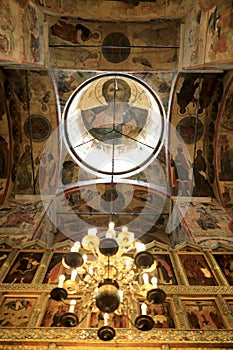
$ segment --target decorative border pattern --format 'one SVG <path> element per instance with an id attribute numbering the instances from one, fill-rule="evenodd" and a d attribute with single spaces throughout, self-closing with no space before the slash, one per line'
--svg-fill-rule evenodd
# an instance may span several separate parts
<path id="1" fill-rule="evenodd" d="M 119 329 L 116 336 L 113 341 L 109 342 L 109 344 L 120 343 L 130 344 L 135 343 L 143 344 L 144 343 L 160 344 L 168 343 L 169 344 L 180 344 L 184 342 L 187 345 L 204 344 L 208 344 L 212 343 L 216 345 L 227 344 L 233 345 L 233 331 L 229 330 L 223 330 L 219 331 L 212 330 L 198 331 L 190 330 L 191 331 L 183 330 L 174 330 L 168 329 L 164 330 L 158 329 L 145 333 L 135 330 L 123 329 Z M 0 338 L 1 342 L 24 342 L 24 344 L 31 342 L 35 343 L 40 342 L 53 342 L 64 345 L 67 344 L 79 345 L 87 343 L 91 341 L 98 343 L 104 343 L 98 339 L 96 329 L 69 329 L 65 328 L 59 329 L 44 328 L 36 329 L 35 328 L 31 329 L 19 328 L 15 329 L 9 328 L 5 328 L 0 330 Z"/>

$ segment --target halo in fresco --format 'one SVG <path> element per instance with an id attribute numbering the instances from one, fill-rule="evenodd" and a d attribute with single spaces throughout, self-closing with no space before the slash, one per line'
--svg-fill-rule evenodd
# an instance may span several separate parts
<path id="1" fill-rule="evenodd" d="M 24 124 L 24 131 L 27 137 L 32 139 L 32 141 L 39 142 L 46 140 L 50 135 L 51 131 L 51 126 L 48 120 L 44 116 L 38 115 L 31 115 L 33 116 L 27 118 Z"/>
<path id="2" fill-rule="evenodd" d="M 118 32 L 114 32 L 116 33 L 111 33 L 106 36 L 103 41 L 102 46 L 102 51 L 103 55 L 108 62 L 115 63 L 119 63 L 124 61 L 129 57 L 131 49 L 130 48 L 130 44 L 129 40 L 125 34 Z"/>
<path id="3" fill-rule="evenodd" d="M 184 118 L 177 124 L 176 130 L 179 136 L 182 137 L 183 141 L 187 144 L 193 144 L 195 140 L 195 136 L 197 141 L 202 137 L 203 131 L 203 125 L 201 121 L 195 117 L 193 116 L 189 116 Z M 197 130 L 196 137 L 195 134 L 195 130 Z"/>

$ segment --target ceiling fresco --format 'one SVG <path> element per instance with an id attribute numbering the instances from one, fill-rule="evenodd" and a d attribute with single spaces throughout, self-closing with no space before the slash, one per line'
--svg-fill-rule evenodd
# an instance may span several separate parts
<path id="1" fill-rule="evenodd" d="M 16 74 L 10 70 L 4 72 L 6 76 L 2 94 L 8 102 L 0 124 L 9 123 L 13 141 L 14 157 L 6 175 L 14 194 L 19 199 L 2 205 L 2 234 L 9 238 L 9 234 L 22 239 L 22 225 L 27 225 L 29 234 L 31 224 L 35 224 L 32 236 L 50 242 L 58 242 L 67 238 L 75 239 L 77 234 L 83 236 L 90 224 L 99 227 L 100 231 L 106 227 L 110 218 L 113 214 L 118 228 L 126 224 L 141 236 L 143 241 L 149 242 L 155 238 L 164 243 L 169 241 L 177 244 L 184 240 L 201 241 L 197 230 L 204 230 L 200 223 L 201 210 L 199 205 L 192 205 L 189 210 L 180 204 L 172 209 L 169 200 L 170 196 L 188 195 L 190 190 L 194 196 L 213 198 L 217 195 L 220 182 L 223 202 L 227 209 L 226 215 L 213 201 L 211 208 L 226 218 L 227 228 L 231 220 L 228 212 L 231 207 L 229 196 L 231 192 L 231 181 L 220 174 L 219 179 L 211 178 L 211 167 L 215 167 L 214 135 L 211 130 L 211 123 L 218 123 L 218 112 L 221 108 L 222 98 L 227 113 L 221 113 L 224 119 L 219 122 L 219 134 L 224 135 L 222 130 L 226 130 L 229 138 L 229 106 L 231 95 L 230 81 L 221 74 L 217 77 L 210 74 L 202 75 L 197 74 L 189 75 L 182 74 L 177 77 L 172 103 L 172 117 L 170 123 L 173 132 L 169 147 L 170 165 L 167 161 L 166 147 L 162 148 L 155 163 L 136 175 L 126 178 L 123 184 L 112 184 L 109 180 L 104 183 L 81 169 L 68 154 L 64 154 L 63 162 L 59 163 L 57 156 L 60 149 L 56 147 L 52 152 L 51 144 L 55 144 L 52 135 L 56 129 L 59 116 L 56 122 L 50 120 L 54 97 L 53 84 L 57 84 L 62 109 L 72 92 L 87 79 L 94 76 L 93 72 L 88 73 L 60 71 L 52 71 L 53 83 L 47 74 L 30 73 L 28 77 L 30 84 L 29 96 L 32 121 L 31 141 L 27 129 L 28 121 L 26 75 L 21 71 Z M 59 214 L 54 214 L 54 208 L 51 204 L 44 217 L 44 211 L 38 211 L 36 222 L 30 218 L 30 214 L 17 209 L 22 195 L 28 195 L 28 201 L 32 206 L 37 205 L 31 196 L 35 189 L 37 195 L 42 194 L 43 206 L 47 207 L 46 194 L 52 194 L 55 207 Z M 180 172 L 177 168 L 178 157 L 177 148 L 182 142 L 183 156 L 187 155 L 190 162 L 187 169 L 191 169 L 195 150 L 202 150 L 195 155 L 196 168 L 193 179 L 179 178 Z M 164 73 L 164 78 L 161 73 L 154 76 L 150 74 L 143 76 L 147 83 L 151 82 L 154 88 L 158 87 L 158 96 L 163 98 L 164 107 L 167 111 L 168 94 L 169 90 L 161 88 L 161 83 L 168 74 Z M 168 223 L 172 215 L 174 221 L 181 222 L 184 210 L 186 215 L 185 222 L 190 226 L 189 220 L 196 217 L 196 228 L 192 230 L 179 225 L 175 226 L 173 234 L 169 236 Z M 209 228 L 213 240 L 222 237 L 222 232 L 229 229 L 229 240 L 232 234 L 231 229 L 218 227 L 219 229 Z M 13 123 L 16 119 L 21 125 L 19 137 Z M 172 182 L 168 186 L 164 186 L 164 179 L 168 179 Z M 210 99 L 209 92 L 215 85 L 215 91 Z M 24 218 L 24 223 L 16 219 L 17 215 Z M 30 155 L 33 154 L 34 174 Z M 37 88 L 39 75 L 40 77 L 40 89 Z M 156 188 L 162 188 L 163 192 L 156 192 Z M 11 169 L 15 169 L 15 174 L 12 178 Z M 188 93 L 181 95 L 184 87 Z M 25 240 L 28 237 L 24 226 Z M 17 143 L 17 136 L 23 142 Z M 19 114 L 21 110 L 21 118 L 17 120 Z M 210 136 L 204 140 L 204 134 Z M 197 117 L 197 128 L 194 126 Z M 223 135 L 218 140 L 224 140 Z M 1 181 L 4 185 L 4 175 Z"/>
<path id="2" fill-rule="evenodd" d="M 143 349 L 224 349 L 232 346 L 233 312 L 233 58 L 233 0 L 1 0 L 0 25 L 0 295 L 0 348 L 45 349 L 108 348 Z M 102 271 L 125 286 L 124 297 L 125 301 L 115 313 L 109 313 L 109 324 L 117 331 L 113 343 L 99 342 L 97 328 L 105 325 L 107 320 L 99 309 L 91 290 L 90 281 L 101 287 L 99 272 L 105 281 Z M 166 296 L 165 302 L 152 304 L 146 301 L 147 313 L 155 324 L 149 333 L 133 328 L 137 313 L 147 318 L 140 304 L 152 284 L 152 290 L 158 291 L 152 279 L 158 276 L 158 287 Z M 137 256 L 137 246 L 130 243 L 130 252 L 126 246 L 134 235 L 150 254 L 138 254 L 156 260 L 147 271 L 148 275 L 132 277 L 134 269 L 128 259 Z M 96 243 L 97 251 L 93 254 L 93 244 L 106 237 L 115 237 L 120 249 L 115 257 L 105 256 L 94 275 L 92 267 L 103 247 Z M 75 270 L 63 266 L 65 252 L 71 257 L 77 246 L 84 266 Z M 56 302 L 50 291 L 61 287 L 74 289 L 68 299 Z M 73 309 L 79 318 L 77 326 L 65 328 L 60 314 L 67 311 L 70 318 Z M 80 282 L 77 290 L 75 285 L 76 271 L 78 280 L 87 281 L 87 290 Z M 143 294 L 139 295 L 135 280 L 143 289 Z M 124 278 L 123 273 L 133 281 L 131 286 Z M 138 259 L 129 259 L 138 266 Z M 81 305 L 82 296 L 87 304 Z"/>
<path id="3" fill-rule="evenodd" d="M 158 1 L 151 0 L 147 1 L 143 0 L 128 0 L 122 1 L 118 0 L 114 1 L 109 0 L 103 1 L 104 0 L 92 1 L 84 1 L 78 4 L 70 0 L 66 1 L 60 0 L 34 0 L 35 4 L 39 6 L 45 12 L 54 14 L 59 14 L 64 16 L 79 17 L 86 19 L 102 19 L 106 20 L 113 19 L 119 19 L 123 20 L 136 19 L 146 20 L 151 18 L 151 14 L 153 11 L 153 18 L 176 18 L 184 15 L 193 7 L 193 1 L 189 0 L 172 0 L 168 1 L 164 0 L 156 0 Z M 105 12 L 102 10 L 104 5 Z"/>
<path id="4" fill-rule="evenodd" d="M 150 241 L 155 236 L 163 242 L 170 240 L 171 244 L 186 240 L 197 241 L 200 208 L 195 204 L 188 213 L 188 204 L 183 206 L 180 198 L 193 196 L 197 201 L 204 197 L 210 199 L 216 211 L 215 199 L 219 200 L 231 235 L 232 202 L 231 135 L 231 116 L 232 88 L 231 75 L 212 65 L 219 60 L 225 68 L 231 58 L 232 27 L 229 23 L 233 9 L 229 0 L 204 2 L 182 1 L 141 1 L 137 4 L 120 1 L 105 1 L 100 3 L 113 11 L 102 11 L 97 7 L 98 3 L 83 2 L 79 9 L 73 6 L 71 12 L 71 1 L 19 1 L 11 2 L 3 0 L 2 12 L 5 18 L 0 25 L 1 60 L 6 63 L 1 70 L 1 97 L 0 136 L 1 144 L 0 197 L 2 206 L 4 233 L 8 235 L 12 226 L 15 234 L 22 235 L 23 224 L 20 220 L 7 223 L 4 217 L 9 207 L 9 213 L 15 210 L 14 203 L 19 205 L 24 195 L 33 206 L 41 196 L 48 215 L 44 216 L 43 210 L 38 214 L 33 235 L 48 242 L 64 240 L 67 235 L 75 236 L 75 228 L 70 219 L 65 223 L 64 218 L 74 216 L 82 219 L 79 229 L 82 233 L 92 221 L 99 227 L 106 227 L 106 214 L 118 213 L 118 225 L 134 222 L 134 218 L 143 214 L 148 205 L 149 216 L 154 212 L 153 220 L 145 218 L 146 226 L 134 224 L 133 230 L 147 234 L 143 239 Z M 66 149 L 62 137 L 62 114 L 74 91 L 88 80 L 106 72 L 119 72 L 135 78 L 147 85 L 156 93 L 164 111 L 165 121 L 164 129 L 169 137 L 161 146 L 155 160 L 143 170 L 125 177 L 121 188 L 111 190 L 111 182 L 83 169 Z M 195 71 L 178 73 L 179 67 L 202 69 L 206 62 L 211 59 L 213 72 Z M 95 108 L 99 98 L 101 107 L 104 107 L 104 97 L 96 97 L 88 91 L 92 104 L 86 104 L 86 95 L 82 109 Z M 196 218 L 195 231 L 186 229 L 186 225 L 180 225 L 185 215 Z M 62 218 L 58 219 L 47 196 L 52 196 L 52 202 L 60 208 Z M 85 185 L 93 194 L 93 199 L 80 196 Z M 84 127 L 88 126 L 92 113 L 82 113 Z M 133 10 L 135 15 L 129 22 L 127 17 Z M 140 108 L 145 110 L 145 100 L 141 99 Z M 21 23 L 25 17 L 25 27 L 20 27 L 16 17 Z M 118 14 L 124 20 L 120 23 L 117 19 Z M 132 133 L 126 132 L 127 137 L 136 136 Z M 152 11 L 154 20 L 148 21 Z M 42 40 L 45 34 L 48 39 L 46 43 Z M 24 220 L 30 226 L 31 218 Z M 222 228 L 216 234 L 222 237 Z M 134 200 L 129 200 L 129 191 Z M 137 23 L 139 15 L 143 20 Z M 93 184 L 99 190 L 90 188 Z M 143 197 L 137 197 L 141 190 Z M 86 212 L 92 214 L 89 220 Z M 123 209 L 124 217 L 119 215 Z M 180 44 L 184 38 L 184 47 Z M 21 45 L 22 37 L 26 38 Z"/>

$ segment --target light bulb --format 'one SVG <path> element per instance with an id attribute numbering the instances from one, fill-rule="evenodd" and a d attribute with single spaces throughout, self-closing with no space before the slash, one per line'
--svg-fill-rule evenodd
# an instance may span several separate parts
<path id="1" fill-rule="evenodd" d="M 121 290 L 119 290 L 120 300 L 120 302 L 123 302 L 123 296 L 124 292 Z"/>
<path id="2" fill-rule="evenodd" d="M 136 247 L 136 251 L 139 252 L 147 250 L 146 249 L 146 248 L 145 244 L 144 244 L 140 242 L 136 242 L 135 247 Z"/>
<path id="3" fill-rule="evenodd" d="M 122 232 L 127 232 L 128 230 L 129 229 L 125 226 L 122 227 Z"/>
<path id="4" fill-rule="evenodd" d="M 149 282 L 149 275 L 147 273 L 143 273 L 142 277 L 143 279 L 144 284 L 148 284 Z"/>
<path id="5" fill-rule="evenodd" d="M 79 241 L 76 241 L 73 246 L 72 248 L 71 246 L 71 252 L 78 252 L 81 245 Z"/>
<path id="6" fill-rule="evenodd" d="M 106 238 L 114 238 L 116 235 L 116 233 L 114 229 L 115 225 L 115 223 L 113 222 L 109 222 L 109 227 L 106 233 Z"/>
<path id="7" fill-rule="evenodd" d="M 108 321 L 109 317 L 108 313 L 104 313 L 104 326 L 108 326 Z"/>
<path id="8" fill-rule="evenodd" d="M 88 235 L 95 236 L 96 236 L 97 232 L 97 229 L 95 228 L 89 228 L 88 231 Z"/>
<path id="9" fill-rule="evenodd" d="M 114 229 L 115 225 L 115 223 L 113 222 L 109 222 L 109 229 Z"/>
<path id="10" fill-rule="evenodd" d="M 142 315 L 146 315 L 147 313 L 147 306 L 144 302 L 141 306 L 141 311 Z"/>
<path id="11" fill-rule="evenodd" d="M 60 275 L 59 277 L 58 288 L 63 288 L 63 284 L 65 280 L 65 275 Z"/>
<path id="12" fill-rule="evenodd" d="M 73 269 L 71 273 L 71 280 L 74 281 L 75 281 L 77 274 L 78 273 L 76 269 Z"/>
<path id="13" fill-rule="evenodd" d="M 85 264 L 87 260 L 87 258 L 88 258 L 86 254 L 83 254 L 82 256 L 84 263 Z"/>
<path id="14" fill-rule="evenodd" d="M 154 277 L 151 278 L 151 282 L 154 288 L 158 288 L 157 287 L 158 278 L 154 276 Z"/>
<path id="15" fill-rule="evenodd" d="M 73 313 L 75 308 L 76 302 L 76 300 L 71 300 L 70 303 L 69 312 Z"/>

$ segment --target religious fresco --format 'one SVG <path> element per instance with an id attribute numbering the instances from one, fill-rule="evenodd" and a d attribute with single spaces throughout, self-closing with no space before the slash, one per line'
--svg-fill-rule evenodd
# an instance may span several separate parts
<path id="1" fill-rule="evenodd" d="M 27 327 L 30 323 L 30 321 L 33 315 L 37 301 L 36 297 L 19 296 L 17 297 L 13 296 L 9 296 L 5 295 L 7 296 L 3 296 L 0 307 L 0 327 Z"/>
<path id="2" fill-rule="evenodd" d="M 227 61 L 232 58 L 233 44 L 232 45 L 233 39 L 232 14 L 233 12 L 232 2 L 231 0 L 225 0 L 220 3 L 216 7 L 209 11 L 208 18 L 208 22 L 206 44 L 206 55 L 205 62 L 207 63 L 211 62 L 212 63 L 217 61 L 222 63 Z"/>
<path id="3" fill-rule="evenodd" d="M 174 195 L 190 196 L 190 194 L 195 197 L 214 197 L 213 185 L 215 178 L 214 172 L 215 166 L 214 160 L 215 158 L 214 150 L 215 132 L 218 115 L 219 110 L 224 91 L 223 77 L 210 74 L 202 75 L 201 77 L 196 74 L 187 75 L 181 74 L 177 80 L 171 117 L 172 126 L 176 129 L 176 135 L 171 127 L 170 144 L 169 148 L 171 163 L 171 184 Z"/>
<path id="4" fill-rule="evenodd" d="M 186 214 L 184 218 L 184 224 L 187 230 L 195 243 L 198 243 L 202 245 L 210 245 L 215 243 L 218 241 L 222 241 L 226 243 L 233 243 L 233 234 L 232 229 L 229 224 L 231 220 L 230 216 L 226 212 L 217 202 L 217 201 L 212 199 L 209 203 L 199 202 L 191 202 L 187 210 Z"/>
<path id="5" fill-rule="evenodd" d="M 185 244 L 177 250 L 157 243 L 152 247 L 151 253 L 155 255 L 158 267 L 162 258 L 167 271 L 171 272 L 165 262 L 170 266 L 170 253 L 174 260 L 172 265 L 175 272 L 179 277 L 179 281 L 175 287 L 165 286 L 159 276 L 159 283 L 166 292 L 167 296 L 165 301 L 161 304 L 147 304 L 147 313 L 154 321 L 153 331 L 164 329 L 171 331 L 177 329 L 182 330 L 216 330 L 220 329 L 231 330 L 231 317 L 233 306 L 231 291 L 221 277 L 218 286 L 207 280 L 213 278 L 213 270 L 219 278 L 221 274 L 218 265 L 222 271 L 231 265 L 232 247 L 228 245 L 221 245 L 212 252 L 210 250 L 200 253 L 201 247 L 197 245 Z M 80 307 L 79 295 L 75 294 L 65 302 L 52 300 L 49 295 L 50 286 L 45 284 L 57 283 L 57 276 L 63 272 L 58 266 L 62 256 L 68 250 L 71 245 L 70 241 L 54 245 L 42 251 L 40 242 L 37 241 L 28 245 L 34 250 L 29 252 L 25 244 L 21 245 L 19 254 L 15 251 L 15 263 L 27 257 L 33 257 L 34 266 L 40 266 L 40 274 L 37 274 L 36 282 L 30 285 L 30 296 L 22 294 L 18 289 L 17 282 L 12 282 L 10 286 L 4 285 L 4 290 L 8 293 L 2 295 L 0 301 L 0 328 L 5 327 L 26 327 L 30 333 L 33 326 L 41 330 L 45 328 L 59 328 L 64 327 L 61 322 L 62 313 L 69 311 L 69 302 L 73 299 L 77 300 L 74 311 L 81 323 L 76 326 L 84 332 L 95 331 L 104 325 L 104 314 L 95 307 L 90 313 Z M 131 322 L 135 321 L 135 315 L 141 315 L 141 305 L 127 302 L 131 299 L 126 299 L 127 315 L 120 309 L 116 312 L 108 314 L 108 323 L 112 328 L 129 330 L 134 332 Z M 191 268 L 197 272 L 193 265 L 198 266 L 205 271 L 205 283 L 200 277 L 197 284 L 189 284 L 185 286 L 185 297 L 184 288 L 183 272 L 179 262 L 181 255 L 186 260 L 188 256 L 193 264 Z M 1 246 L 0 259 L 10 247 L 6 243 Z M 40 255 L 45 252 L 48 258 L 41 263 Z M 208 258 L 213 264 L 212 269 L 206 267 Z M 224 261 L 224 269 L 220 265 L 223 257 Z M 23 267 L 25 275 L 27 273 Z M 21 283 L 25 283 L 22 279 Z M 168 284 L 172 284 L 167 280 Z"/>
<path id="6" fill-rule="evenodd" d="M 129 323 L 126 315 L 121 314 L 117 312 L 113 313 L 109 313 L 108 316 L 108 323 L 111 327 L 116 328 L 128 328 L 128 323 Z M 97 309 L 98 310 L 93 310 L 97 312 L 92 312 L 88 321 L 88 327 L 93 328 L 99 328 L 103 326 L 104 326 L 104 313 L 100 311 Z"/>
<path id="7" fill-rule="evenodd" d="M 205 51 L 206 39 L 206 32 L 204 28 L 207 28 L 208 12 L 202 12 L 197 1 L 194 8 L 189 13 L 187 16 L 187 22 L 189 25 L 185 27 L 184 38 L 184 48 L 183 59 L 182 57 L 184 67 L 188 67 L 197 65 L 204 64 Z"/>
<path id="8" fill-rule="evenodd" d="M 217 156 L 216 154 L 218 171 L 217 173 L 218 179 L 218 185 L 222 203 L 231 216 L 233 215 L 233 161 L 232 163 L 233 155 L 233 149 L 231 145 L 233 141 L 233 110 L 232 106 L 233 98 L 233 84 L 232 79 L 229 83 L 226 95 L 225 94 L 222 110 L 218 120 L 218 127 Z"/>
<path id="9" fill-rule="evenodd" d="M 194 143 L 195 140 L 195 135 L 197 142 L 203 135 L 203 128 L 204 130 L 203 124 L 200 120 L 196 120 L 196 116 L 189 116 L 180 120 L 177 125 L 176 128 L 177 133 L 178 133 L 185 143 L 186 144 L 190 144 Z M 196 136 L 195 134 L 195 130 L 197 127 L 197 131 Z"/>
<path id="10" fill-rule="evenodd" d="M 221 2 L 223 0 L 199 0 L 199 3 L 202 9 L 205 10 L 209 10 Z"/>
<path id="11" fill-rule="evenodd" d="M 201 66 L 206 64 L 215 62 L 226 63 L 232 58 L 232 40 L 233 32 L 231 24 L 230 24 L 232 16 L 232 0 L 225 0 L 223 1 L 210 1 L 206 2 L 202 1 L 198 5 L 198 1 L 195 9 L 189 13 L 187 21 L 192 24 L 185 30 L 184 46 L 186 49 L 184 50 L 183 63 L 184 67 L 191 67 L 196 65 Z"/>
<path id="12" fill-rule="evenodd" d="M 173 247 L 180 243 L 185 242 L 193 242 L 193 241 L 192 237 L 189 232 L 184 225 L 181 224 L 182 219 L 181 221 L 182 216 L 180 214 L 180 208 L 176 206 L 175 206 L 172 213 L 173 215 L 173 221 L 175 224 L 175 229 L 173 229 L 172 234 L 171 232 L 170 239 Z"/>
<path id="13" fill-rule="evenodd" d="M 220 254 L 214 254 L 215 259 L 220 267 L 222 272 L 230 285 L 233 285 L 233 255 L 231 254 L 222 254 L 218 253 Z"/>
<path id="14" fill-rule="evenodd" d="M 58 283 L 59 277 L 61 274 L 65 274 L 65 269 L 63 265 L 62 264 L 62 258 L 64 255 L 64 253 L 54 253 L 51 259 L 51 261 L 46 272 L 45 276 L 43 280 L 43 283 Z"/>
<path id="15" fill-rule="evenodd" d="M 64 1 L 56 0 L 35 0 L 36 4 L 47 11 L 63 15 L 65 12 L 67 15 L 90 19 L 97 18 L 106 20 L 112 19 L 112 15 L 114 12 L 114 19 L 119 16 L 122 18 L 127 20 L 129 17 L 135 19 L 151 19 L 151 12 L 153 12 L 156 18 L 165 18 L 180 17 L 188 12 L 193 6 L 193 0 L 172 0 L 168 1 L 164 0 L 159 1 L 145 0 L 127 0 L 123 1 L 115 0 L 106 0 L 100 4 L 106 9 L 103 11 L 98 1 L 90 5 L 89 2 L 84 2 L 80 4 L 76 4 L 71 0 Z"/>
<path id="16" fill-rule="evenodd" d="M 49 299 L 46 305 L 46 306 L 42 321 L 40 325 L 42 327 L 63 327 L 62 323 L 61 322 L 61 317 L 64 312 L 68 312 L 69 310 L 69 305 L 65 305 L 63 302 L 58 302 L 51 299 Z M 77 305 L 76 304 L 74 311 L 77 315 L 79 313 L 79 309 Z"/>
<path id="17" fill-rule="evenodd" d="M 89 226 L 95 226 L 100 230 L 104 230 L 108 225 L 111 212 L 113 214 L 116 227 L 127 225 L 130 230 L 141 236 L 148 234 L 152 238 L 154 233 L 160 231 L 161 237 L 164 236 L 164 225 L 166 225 L 166 220 L 160 220 L 162 213 L 168 210 L 166 200 L 166 196 L 162 193 L 153 190 L 147 187 L 143 188 L 134 184 L 121 182 L 116 184 L 104 184 L 100 182 L 93 185 L 85 186 L 71 189 L 63 194 L 56 197 L 56 226 L 61 233 L 73 239 L 80 239 L 87 231 Z"/>
<path id="18" fill-rule="evenodd" d="M 7 94 L 7 106 L 9 110 L 12 135 L 12 148 L 13 162 L 11 168 L 11 179 L 14 188 L 13 192 L 19 194 L 40 194 L 40 186 L 45 188 L 50 193 L 54 191 L 58 168 L 55 160 L 58 158 L 58 147 L 56 142 L 58 133 L 57 124 L 58 122 L 56 117 L 57 113 L 56 104 L 53 103 L 55 98 L 53 86 L 48 72 L 30 72 L 23 70 L 5 70 L 6 80 L 11 82 L 5 85 L 5 94 Z M 54 142 L 51 141 L 49 154 L 43 154 L 44 149 L 52 133 Z M 39 182 L 39 169 L 41 166 L 41 185 Z M 48 176 L 44 177 L 45 168 Z M 47 181 L 45 184 L 42 180 Z"/>
<path id="19" fill-rule="evenodd" d="M 175 325 L 174 318 L 171 306 L 168 300 L 162 303 L 164 304 L 154 304 L 150 305 L 147 309 L 147 315 L 151 316 L 153 319 L 155 323 L 153 328 L 175 328 Z"/>
<path id="20" fill-rule="evenodd" d="M 68 99 L 74 90 L 82 83 L 97 73 L 91 72 L 80 71 L 74 70 L 52 69 L 52 73 L 51 71 L 53 81 L 57 88 L 58 95 L 60 107 L 62 113 Z"/>
<path id="21" fill-rule="evenodd" d="M 33 141 L 38 142 L 44 141 L 45 140 L 50 136 L 51 132 L 51 127 L 49 122 L 44 116 L 40 115 L 33 115 L 26 119 L 26 120 L 24 124 L 24 131 L 27 137 Z"/>
<path id="22" fill-rule="evenodd" d="M 16 0 L 16 1 L 22 9 L 23 8 L 24 8 L 28 6 L 29 0 Z"/>
<path id="23" fill-rule="evenodd" d="M 193 192 L 193 173 L 192 164 L 194 161 L 194 142 L 203 150 L 202 137 L 203 133 L 204 117 L 205 113 L 202 110 L 197 119 L 197 111 L 199 104 L 197 106 L 199 94 L 199 87 L 201 83 L 199 77 L 195 74 L 188 76 L 184 74 L 177 77 L 176 85 L 174 93 L 174 98 L 172 102 L 172 113 L 170 114 L 171 122 L 169 143 L 170 161 L 170 169 L 171 187 L 173 195 L 190 196 Z M 195 127 L 199 125 L 199 129 Z M 193 122 L 195 118 L 195 124 Z"/>
<path id="24" fill-rule="evenodd" d="M 2 203 L 3 202 L 6 195 L 8 182 L 9 182 L 10 164 L 10 144 L 11 144 L 9 124 L 6 107 L 4 98 L 4 94 L 1 84 L 0 86 L 0 140 L 0 203 Z M 6 85 L 5 87 L 4 91 L 5 89 L 6 91 Z"/>
<path id="25" fill-rule="evenodd" d="M 3 281 L 3 283 L 30 283 L 32 282 L 36 272 L 38 268 L 43 255 L 43 253 L 31 252 L 21 252 L 23 253 L 19 253 L 11 268 L 7 274 Z"/>
<path id="26" fill-rule="evenodd" d="M 17 241 L 17 238 L 20 239 L 23 237 L 28 240 L 32 238 L 33 232 L 39 223 L 43 212 L 43 205 L 41 200 L 38 201 L 31 197 L 31 201 L 25 203 L 19 200 L 8 201 L 4 202 L 4 205 L 0 206 L 0 232 L 1 236 L 7 236 Z"/>
<path id="27" fill-rule="evenodd" d="M 0 55 L 4 57 L 20 57 L 21 53 L 19 44 L 20 46 L 19 40 L 17 43 L 16 37 L 16 33 L 22 32 L 19 26 L 20 22 L 17 18 L 19 14 L 19 10 L 17 4 L 10 2 L 6 0 L 3 0 L 1 4 L 1 13 L 0 36 Z"/>
<path id="28" fill-rule="evenodd" d="M 156 270 L 158 274 L 159 283 L 160 285 L 164 285 L 168 284 L 177 285 L 177 281 L 175 273 L 171 260 L 170 256 L 167 254 L 155 254 L 154 257 L 156 260 Z"/>
<path id="29" fill-rule="evenodd" d="M 58 93 L 61 112 L 63 112 L 65 104 L 72 93 L 78 86 L 95 75 L 101 73 L 90 71 L 84 71 L 56 69 L 52 69 L 52 78 L 57 89 Z M 146 72 L 134 72 L 133 76 L 140 79 L 150 86 L 155 91 L 161 102 L 165 110 L 167 110 L 169 101 L 169 95 L 171 88 L 172 82 L 174 77 L 174 73 L 170 72 L 152 72 L 154 73 Z"/>
<path id="30" fill-rule="evenodd" d="M 190 285 L 217 285 L 217 283 L 213 274 L 203 255 L 199 254 L 194 255 L 186 254 L 180 254 L 179 257 L 183 265 L 188 281 Z"/>
<path id="31" fill-rule="evenodd" d="M 28 37 L 28 42 L 24 41 L 25 44 L 23 48 L 24 59 L 31 62 L 40 63 L 44 64 L 44 47 L 42 37 L 43 39 L 43 15 L 41 11 L 35 6 L 30 3 L 24 11 L 23 20 L 24 25 L 23 28 L 23 35 Z"/>
<path id="32" fill-rule="evenodd" d="M 187 313 L 188 322 L 190 329 L 199 329 L 203 330 L 212 329 L 223 329 L 226 327 L 224 323 L 223 319 L 214 300 L 183 300 L 184 305 Z"/>
<path id="33" fill-rule="evenodd" d="M 150 24 L 137 24 L 137 27 L 129 23 L 121 24 L 118 29 L 117 23 L 114 23 L 114 31 L 112 31 L 112 25 L 106 22 L 101 24 L 100 23 L 82 22 L 72 19 L 59 19 L 55 24 L 52 18 L 49 31 L 50 53 L 50 66 L 71 69 L 77 68 L 87 70 L 96 70 L 104 66 L 106 70 L 113 70 L 113 66 L 116 65 L 118 70 L 125 71 L 132 71 L 132 69 L 140 71 L 154 70 L 161 67 L 163 71 L 165 66 L 170 67 L 172 71 L 177 65 L 179 50 L 179 21 L 166 21 Z M 62 49 L 61 45 L 69 45 L 65 51 Z M 139 47 L 150 47 L 145 51 Z M 122 47 L 113 48 L 119 46 L 119 41 Z M 159 50 L 157 46 L 162 46 Z"/>
<path id="34" fill-rule="evenodd" d="M 10 58 L 11 61 L 22 62 L 30 62 L 44 64 L 44 59 L 43 32 L 43 20 L 44 16 L 40 9 L 32 3 L 19 1 L 22 6 L 19 6 L 16 2 L 4 0 L 2 1 L 1 22 L 2 26 L 0 28 L 1 47 L 0 53 L 6 60 Z M 24 42 L 22 39 L 24 36 Z"/>

